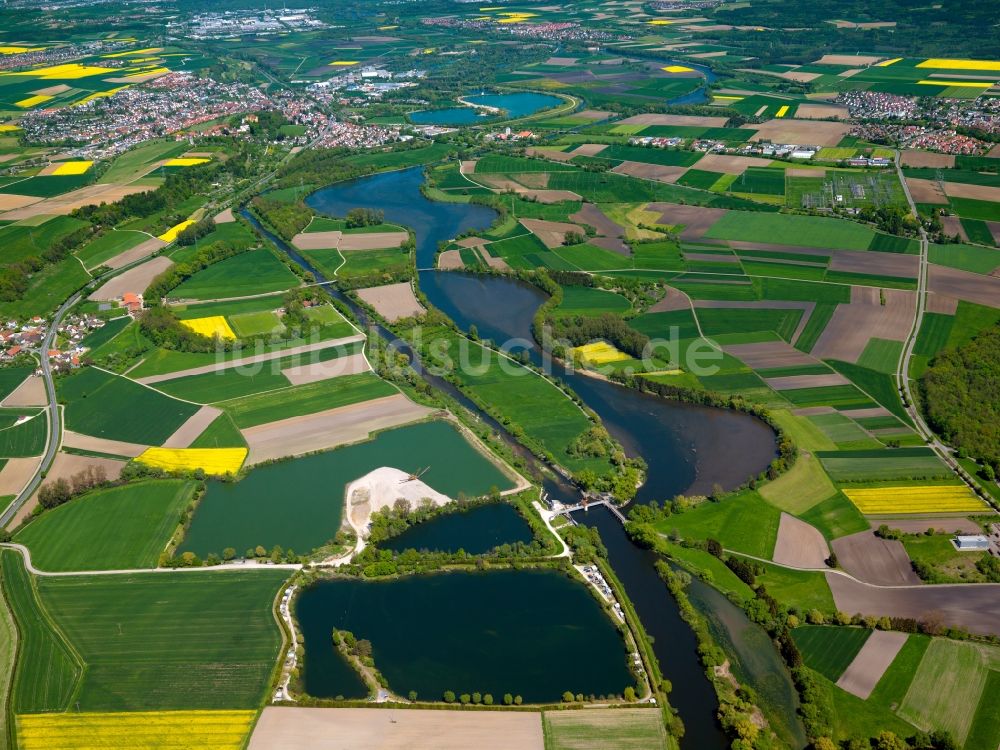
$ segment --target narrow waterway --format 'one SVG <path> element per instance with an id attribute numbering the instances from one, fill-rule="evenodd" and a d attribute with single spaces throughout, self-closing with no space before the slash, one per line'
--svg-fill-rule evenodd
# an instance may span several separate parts
<path id="1" fill-rule="evenodd" d="M 542 356 L 531 335 L 531 318 L 546 296 L 537 288 L 508 279 L 424 270 L 419 273 L 419 286 L 431 303 L 465 329 L 476 324 L 481 337 L 502 341 L 520 337 L 533 359 L 567 382 L 594 411 L 629 454 L 644 457 L 649 472 L 635 502 L 668 499 L 679 493 L 704 491 L 716 483 L 730 489 L 767 466 L 775 454 L 774 435 L 764 423 L 745 414 L 667 401 L 566 369 Z M 647 632 L 654 638 L 654 650 L 664 674 L 676 687 L 670 702 L 678 709 L 687 729 L 682 748 L 722 750 L 730 745 L 715 720 L 717 701 L 699 660 L 694 635 L 680 617 L 678 606 L 654 570 L 655 555 L 632 544 L 616 519 L 605 510 L 577 514 L 578 521 L 597 528 L 608 549 L 609 561 L 631 598 Z M 494 210 L 480 206 L 429 201 L 420 191 L 424 173 L 419 167 L 332 185 L 313 193 L 306 202 L 321 213 L 340 217 L 356 206 L 383 209 L 387 221 L 411 227 L 416 235 L 418 268 L 432 268 L 437 245 L 466 230 L 486 228 L 496 217 Z M 505 431 L 447 382 L 424 373 L 427 381 L 449 393 L 510 441 Z M 543 483 L 550 496 L 571 502 L 578 496 L 573 488 L 549 475 Z M 265 231 L 274 242 L 310 271 L 317 272 L 287 244 Z M 365 323 L 365 313 L 332 287 L 329 291 L 352 307 Z M 260 223 L 244 213 L 259 229 Z"/>

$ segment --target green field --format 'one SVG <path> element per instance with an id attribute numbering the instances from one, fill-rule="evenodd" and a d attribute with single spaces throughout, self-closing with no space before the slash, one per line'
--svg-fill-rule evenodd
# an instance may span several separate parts
<path id="1" fill-rule="evenodd" d="M 246 442 L 228 414 L 223 413 L 212 422 L 201 435 L 197 437 L 190 447 L 195 448 L 213 448 L 246 447 Z"/>
<path id="2" fill-rule="evenodd" d="M 90 367 L 59 380 L 57 384 L 57 393 L 60 403 L 66 404 L 64 411 L 67 429 L 98 437 L 150 445 L 160 445 L 199 409 L 197 405 L 176 400 L 121 376 Z"/>
<path id="3" fill-rule="evenodd" d="M 87 335 L 79 344 L 94 351 L 112 339 L 132 322 L 132 318 L 126 315 L 118 318 L 114 318 L 106 322 L 104 326 Z"/>
<path id="4" fill-rule="evenodd" d="M 671 516 L 658 522 L 656 528 L 662 533 L 667 534 L 678 531 L 682 538 L 703 540 L 713 538 L 721 542 L 725 548 L 759 557 L 770 558 L 774 547 L 781 512 L 755 492 L 750 490 L 741 492 L 717 502 L 706 501 L 689 510 Z"/>
<path id="5" fill-rule="evenodd" d="M 157 383 L 154 387 L 169 395 L 198 403 L 214 403 L 271 391 L 290 388 L 292 384 L 281 371 L 289 367 L 327 361 L 362 351 L 362 342 L 342 346 L 330 347 L 307 354 L 292 355 L 256 364 L 229 368 L 212 372 L 182 377 Z"/>
<path id="6" fill-rule="evenodd" d="M 12 393 L 25 379 L 29 375 L 34 371 L 34 367 L 29 365 L 0 367 L 0 400 L 4 399 Z"/>
<path id="7" fill-rule="evenodd" d="M 275 294 L 239 300 L 182 305 L 174 305 L 169 308 L 177 318 L 183 320 L 220 315 L 226 317 L 263 312 L 273 312 L 284 305 L 284 295 L 277 293 Z"/>
<path id="8" fill-rule="evenodd" d="M 244 338 L 284 332 L 284 327 L 276 313 L 266 312 L 251 312 L 230 316 L 229 321 L 230 325 L 237 337 Z"/>
<path id="9" fill-rule="evenodd" d="M 939 245 L 930 243 L 928 257 L 929 261 L 935 264 L 983 274 L 990 274 L 1000 266 L 1000 250 L 991 248 L 961 244 Z"/>
<path id="10" fill-rule="evenodd" d="M 4 593 L 3 580 L 5 573 L 5 560 L 0 554 L 0 701 L 5 708 L 0 714 L 0 749 L 9 750 L 11 746 L 9 741 L 8 716 L 10 712 L 6 709 L 11 691 L 19 642 L 19 636 L 12 611 Z"/>
<path id="11" fill-rule="evenodd" d="M 44 513 L 16 535 L 16 540 L 31 549 L 33 563 L 38 569 L 48 571 L 75 571 L 156 567 L 159 555 L 164 549 L 180 520 L 181 513 L 192 500 L 196 486 L 194 482 L 181 480 L 153 480 L 107 489 L 97 490 Z"/>
<path id="12" fill-rule="evenodd" d="M 627 299 L 615 293 L 589 287 L 575 286 L 563 287 L 563 300 L 557 309 L 557 314 L 596 316 L 606 313 L 625 313 L 632 307 Z"/>
<path id="13" fill-rule="evenodd" d="M 577 711 L 545 711 L 542 717 L 544 726 L 545 750 L 647 750 L 666 750 L 669 745 L 661 712 L 654 709 L 629 708 L 625 709 L 600 709 Z"/>
<path id="14" fill-rule="evenodd" d="M 27 289 L 19 299 L 0 302 L 0 318 L 12 317 L 22 319 L 28 318 L 36 315 L 47 316 L 54 312 L 60 304 L 90 281 L 90 277 L 75 257 L 69 256 L 58 262 L 47 264 L 39 271 L 31 275 Z"/>
<path id="15" fill-rule="evenodd" d="M 37 409 L 0 409 L 0 457 L 5 458 L 25 457 L 39 455 L 44 451 L 47 432 L 47 418 L 46 413 Z M 20 424 L 14 424 L 20 416 L 30 416 L 30 418 Z"/>
<path id="16" fill-rule="evenodd" d="M 794 640 L 808 666 L 833 682 L 837 681 L 851 663 L 869 637 L 871 631 L 857 627 L 817 626 L 803 626 L 792 630 Z"/>
<path id="17" fill-rule="evenodd" d="M 820 572 L 795 570 L 762 563 L 766 571 L 764 575 L 758 577 L 757 582 L 764 585 L 768 593 L 787 606 L 798 608 L 801 612 L 816 609 L 831 615 L 836 609 L 832 594 L 826 581 L 825 574 Z"/>
<path id="18" fill-rule="evenodd" d="M 218 406 L 228 412 L 238 427 L 244 428 L 325 410 L 395 394 L 397 389 L 371 372 L 347 375 L 260 395 L 249 396 L 220 402 Z"/>
<path id="19" fill-rule="evenodd" d="M 568 450 L 573 441 L 592 427 L 592 423 L 584 412 L 553 384 L 535 373 L 508 360 L 501 366 L 498 354 L 466 340 L 445 328 L 423 332 L 425 342 L 433 350 L 428 361 L 442 367 L 473 400 L 487 407 L 517 434 L 523 434 L 551 454 L 555 461 L 573 471 L 591 469 L 602 475 L 611 465 L 607 458 L 570 454 Z M 463 346 L 468 346 L 469 367 L 456 367 Z"/>
<path id="20" fill-rule="evenodd" d="M 774 243 L 819 248 L 867 250 L 875 235 L 870 229 L 859 224 L 832 218 L 769 213 L 730 212 L 717 221 L 705 234 L 706 238 L 765 243 Z"/>
<path id="21" fill-rule="evenodd" d="M 164 574 L 157 573 L 37 579 L 41 603 L 86 665 L 75 700 L 82 711 L 256 708 L 267 690 L 281 640 L 271 607 L 276 593 L 289 572 L 276 570 Z M 26 658 L 27 666 L 39 669 L 39 661 Z M 64 689 L 73 687 L 63 678 L 59 685 Z"/>
<path id="22" fill-rule="evenodd" d="M 99 266 L 114 257 L 148 240 L 148 235 L 135 231 L 109 231 L 89 243 L 74 254 L 89 270 Z"/>
<path id="23" fill-rule="evenodd" d="M 64 710 L 83 671 L 81 661 L 55 627 L 38 600 L 31 576 L 27 573 L 20 554 L 10 550 L 0 550 L 0 567 L 5 598 L 14 613 L 20 640 L 12 693 L 9 705 L 12 714 Z"/>
<path id="24" fill-rule="evenodd" d="M 885 481 L 928 478 L 936 478 L 951 475 L 945 464 L 927 448 L 907 449 L 906 448 L 876 451 L 842 451 L 837 453 L 819 452 L 817 454 L 833 481 Z"/>
<path id="25" fill-rule="evenodd" d="M 198 272 L 170 292 L 171 298 L 205 300 L 269 293 L 287 290 L 300 284 L 299 279 L 268 248 L 260 248 L 242 253 L 214 264 Z"/>
<path id="26" fill-rule="evenodd" d="M 898 710 L 900 716 L 917 726 L 936 726 L 949 730 L 960 744 L 965 744 L 982 697 L 995 703 L 996 696 L 985 696 L 984 692 L 991 670 L 1000 670 L 1000 649 L 982 644 L 966 643 L 937 638 L 933 639 L 926 651 Z M 1000 738 L 995 733 L 990 741 L 997 742 Z"/>
<path id="27" fill-rule="evenodd" d="M 128 183 L 145 173 L 154 162 L 177 156 L 185 152 L 190 146 L 185 142 L 178 142 L 171 139 L 147 142 L 118 156 L 100 179 L 100 183 Z"/>
<path id="28" fill-rule="evenodd" d="M 817 459 L 811 453 L 800 453 L 793 467 L 775 480 L 760 487 L 759 492 L 761 496 L 781 509 L 793 514 L 800 514 L 805 512 L 836 494 L 836 490 Z"/>

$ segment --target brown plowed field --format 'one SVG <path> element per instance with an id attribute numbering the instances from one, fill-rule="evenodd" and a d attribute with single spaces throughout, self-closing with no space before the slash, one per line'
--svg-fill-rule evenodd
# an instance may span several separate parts
<path id="1" fill-rule="evenodd" d="M 686 294 L 679 290 L 672 287 L 666 287 L 664 296 L 658 301 L 648 308 L 647 312 L 665 312 L 686 309 L 690 308 L 690 303 Z"/>
<path id="2" fill-rule="evenodd" d="M 879 56 L 826 54 L 813 64 L 834 65 L 867 66 L 875 63 L 885 58 Z"/>
<path id="3" fill-rule="evenodd" d="M 82 188 L 11 211 L 4 215 L 3 219 L 14 220 L 34 217 L 40 215 L 66 215 L 78 208 L 91 204 L 114 203 L 129 195 L 150 190 L 149 186 L 121 185 L 102 185 L 98 184 Z"/>
<path id="4" fill-rule="evenodd" d="M 1000 278 L 976 274 L 971 272 L 939 266 L 932 264 L 929 267 L 929 288 L 932 292 L 1000 309 Z"/>
<path id="5" fill-rule="evenodd" d="M 836 683 L 840 688 L 864 700 L 868 699 L 874 689 L 905 643 L 908 637 L 907 633 L 875 630 L 869 636 L 851 663 Z"/>
<path id="6" fill-rule="evenodd" d="M 361 708 L 333 708 L 266 707 L 250 739 L 249 750 L 544 750 L 545 745 L 540 712 L 411 710 L 401 711 Z"/>
<path id="7" fill-rule="evenodd" d="M 367 360 L 362 352 L 329 360 L 290 367 L 282 370 L 282 374 L 294 385 L 302 385 L 345 375 L 356 374 L 369 371 L 371 369 Z"/>
<path id="8" fill-rule="evenodd" d="M 915 150 L 905 150 L 901 152 L 901 164 L 904 166 L 914 167 L 951 168 L 955 166 L 955 155 L 943 154 L 925 151 Z"/>
<path id="9" fill-rule="evenodd" d="M 957 311 L 958 299 L 941 294 L 931 292 L 927 294 L 926 307 L 926 311 L 936 313 L 950 315 L 954 315 Z"/>
<path id="10" fill-rule="evenodd" d="M 583 228 L 575 224 L 537 219 L 521 219 L 520 223 L 542 241 L 548 249 L 564 246 L 566 234 L 572 233 L 585 234 Z"/>
<path id="11" fill-rule="evenodd" d="M 823 119 L 834 118 L 840 120 L 846 120 L 849 116 L 849 111 L 846 107 L 815 104 L 800 104 L 796 110 L 795 115 L 797 119 Z"/>
<path id="12" fill-rule="evenodd" d="M 844 576 L 832 572 L 825 574 L 838 610 L 865 615 L 908 617 L 937 625 L 962 628 L 976 634 L 1000 635 L 1000 584 L 927 585 L 902 588 L 887 588 L 860 583 Z"/>
<path id="13" fill-rule="evenodd" d="M 850 125 L 846 123 L 809 120 L 798 120 L 791 118 L 778 118 L 759 124 L 742 126 L 758 131 L 750 138 L 750 142 L 769 141 L 774 143 L 825 146 L 836 146 L 850 130 Z"/>
<path id="14" fill-rule="evenodd" d="M 947 197 L 941 189 L 940 185 L 936 181 L 917 178 L 906 178 L 906 182 L 912 197 L 914 201 L 918 203 L 937 204 L 947 205 L 949 202 Z"/>
<path id="15" fill-rule="evenodd" d="M 832 546 L 841 567 L 859 580 L 878 585 L 917 585 L 921 583 L 919 577 L 913 572 L 909 558 L 902 543 L 896 540 L 887 540 L 879 538 L 871 531 L 864 531 L 832 541 Z M 846 610 L 853 614 L 855 610 Z"/>
<path id="16" fill-rule="evenodd" d="M 723 346 L 725 352 L 741 360 L 752 369 L 759 370 L 786 367 L 795 367 L 816 365 L 819 361 L 808 354 L 796 349 L 786 342 L 772 342 L 730 345 Z"/>
<path id="17" fill-rule="evenodd" d="M 851 303 L 839 305 L 813 348 L 812 355 L 819 359 L 835 359 L 855 363 L 871 338 L 877 338 L 904 341 L 911 327 L 914 313 L 915 293 L 910 291 L 861 287 L 851 287 Z M 885 297 L 885 305 L 880 304 L 880 291 Z"/>
<path id="18" fill-rule="evenodd" d="M 156 277 L 171 267 L 173 263 L 170 259 L 164 256 L 159 256 L 126 271 L 108 281 L 87 298 L 93 301 L 110 301 L 121 298 L 126 292 L 143 293 Z"/>
<path id="19" fill-rule="evenodd" d="M 145 445 L 112 440 L 77 433 L 64 429 L 62 442 L 63 446 L 89 451 L 128 457 L 137 457 L 150 446 Z"/>
<path id="20" fill-rule="evenodd" d="M 455 249 L 442 251 L 438 256 L 437 261 L 437 267 L 441 269 L 459 269 L 464 268 L 464 263 L 462 260 L 460 251 Z"/>
<path id="21" fill-rule="evenodd" d="M 900 277 L 916 279 L 918 273 L 919 257 L 915 255 L 864 251 L 834 250 L 831 255 L 831 259 L 829 267 L 832 270 L 853 273 Z"/>
<path id="22" fill-rule="evenodd" d="M 687 172 L 687 167 L 661 165 L 631 161 L 623 161 L 611 170 L 613 172 L 643 179 L 653 180 L 672 184 Z"/>
<path id="23" fill-rule="evenodd" d="M 366 439 L 372 432 L 413 422 L 431 415 L 433 410 L 415 403 L 402 394 L 389 396 L 299 417 L 291 418 L 246 429 L 242 431 L 250 449 L 246 465 L 250 466 L 268 460 L 326 449 Z"/>
<path id="24" fill-rule="evenodd" d="M 102 264 L 113 269 L 118 269 L 151 255 L 167 245 L 168 244 L 157 238 L 150 238 L 134 247 L 106 261 Z"/>
<path id="25" fill-rule="evenodd" d="M 727 212 L 723 209 L 659 202 L 647 204 L 648 210 L 661 212 L 660 223 L 684 227 L 680 235 L 681 239 L 699 239 L 702 235 Z"/>
<path id="26" fill-rule="evenodd" d="M 961 183 L 945 182 L 945 191 L 948 196 L 994 202 L 1000 202 L 1000 187 Z"/>
<path id="27" fill-rule="evenodd" d="M 765 382 L 772 388 L 776 390 L 790 390 L 802 388 L 827 387 L 851 384 L 848 379 L 837 373 L 806 375 L 799 375 L 769 378 Z"/>
<path id="28" fill-rule="evenodd" d="M 425 310 L 417 299 L 409 282 L 401 282 L 394 284 L 355 290 L 359 297 L 374 308 L 382 317 L 391 322 L 404 318 L 422 314 Z"/>
<path id="29" fill-rule="evenodd" d="M 774 562 L 796 568 L 823 568 L 829 555 L 829 550 L 823 535 L 813 526 L 787 513 L 781 512 L 778 533 L 772 558 Z"/>
<path id="30" fill-rule="evenodd" d="M 222 412 L 219 408 L 205 405 L 188 419 L 164 442 L 163 447 L 170 448 L 188 448 Z"/>
<path id="31" fill-rule="evenodd" d="M 766 167 L 773 161 L 766 158 L 719 154 L 707 154 L 698 161 L 696 168 L 701 170 L 739 175 L 746 171 L 750 167 Z"/>
<path id="32" fill-rule="evenodd" d="M 1 406 L 7 407 L 43 406 L 48 402 L 43 378 L 30 374 L 22 383 L 3 400 Z"/>

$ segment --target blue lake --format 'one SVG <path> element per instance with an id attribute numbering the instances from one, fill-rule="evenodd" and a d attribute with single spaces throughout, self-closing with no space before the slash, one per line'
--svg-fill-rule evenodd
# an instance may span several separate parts
<path id="1" fill-rule="evenodd" d="M 483 94 L 464 97 L 466 101 L 480 105 L 499 108 L 505 112 L 504 119 L 515 119 L 528 116 L 545 109 L 554 107 L 562 101 L 559 97 L 531 92 L 519 93 Z M 423 110 L 410 113 L 409 118 L 414 124 L 427 125 L 455 126 L 470 125 L 495 120 L 499 116 L 471 106 L 456 106 L 451 108 Z"/>

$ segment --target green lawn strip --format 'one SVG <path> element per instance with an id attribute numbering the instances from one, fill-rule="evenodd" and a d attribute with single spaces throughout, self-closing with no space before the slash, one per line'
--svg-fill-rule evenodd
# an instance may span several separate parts
<path id="1" fill-rule="evenodd" d="M 729 333 L 747 333 L 763 331 L 772 331 L 787 342 L 791 338 L 804 312 L 798 309 L 738 308 L 698 308 L 697 313 L 702 329 L 707 336 L 718 336 Z"/>
<path id="2" fill-rule="evenodd" d="M 357 277 L 372 276 L 383 274 L 391 276 L 404 273 L 409 269 L 410 259 L 410 252 L 396 248 L 386 248 L 388 249 L 358 250 L 346 252 L 343 257 L 345 261 L 342 267 L 336 270 L 336 275 L 341 278 L 349 279 Z M 331 255 L 326 255 L 327 264 L 332 262 L 335 270 L 340 261 L 335 259 Z M 314 257 L 325 252 L 329 254 L 331 251 L 315 251 L 308 257 Z"/>
<path id="3" fill-rule="evenodd" d="M 30 365 L 20 365 L 0 368 L 0 400 L 4 399 L 8 396 L 34 371 L 34 367 Z"/>
<path id="4" fill-rule="evenodd" d="M 573 315 L 599 316 L 604 313 L 623 313 L 628 311 L 631 306 L 628 300 L 620 295 L 610 292 L 590 287 L 574 286 L 563 287 L 563 301 L 556 310 L 556 314 Z"/>
<path id="5" fill-rule="evenodd" d="M 292 355 L 250 365 L 236 367 L 159 382 L 154 387 L 169 395 L 198 403 L 214 403 L 271 391 L 291 388 L 292 384 L 283 373 L 284 368 L 329 361 L 344 356 L 348 356 L 362 351 L 363 341 L 350 344 L 327 348 L 304 354 Z"/>
<path id="6" fill-rule="evenodd" d="M 82 711 L 257 708 L 268 688 L 281 640 L 272 609 L 274 598 L 289 571 L 264 570 L 226 573 L 198 572 L 173 576 L 156 573 L 39 579 L 38 588 L 41 601 L 87 665 L 76 699 Z"/>
<path id="7" fill-rule="evenodd" d="M 960 300 L 956 312 L 947 344 L 948 347 L 958 347 L 968 342 L 980 332 L 1000 321 L 1000 309 Z"/>
<path id="8" fill-rule="evenodd" d="M 840 448 L 846 443 L 869 440 L 875 444 L 866 447 L 875 448 L 883 447 L 871 439 L 867 432 L 851 419 L 839 413 L 813 415 L 806 417 L 818 427 Z"/>
<path id="9" fill-rule="evenodd" d="M 230 316 L 227 321 L 238 338 L 247 338 L 275 333 L 279 334 L 284 331 L 284 326 L 276 313 L 266 311 L 262 312 L 248 312 Z"/>
<path id="10" fill-rule="evenodd" d="M 839 490 L 835 495 L 817 504 L 800 515 L 801 519 L 818 529 L 826 539 L 830 540 L 869 529 L 869 523 L 856 507 Z"/>
<path id="11" fill-rule="evenodd" d="M 823 469 L 821 464 L 812 454 L 801 452 L 791 469 L 776 479 L 760 487 L 758 491 L 763 498 L 779 508 L 795 515 L 800 515 L 836 495 L 837 491 Z"/>
<path id="12" fill-rule="evenodd" d="M 5 573 L 4 559 L 0 555 L 0 703 L 4 708 L 0 713 L 0 750 L 10 750 L 10 727 L 8 723 L 9 712 L 7 708 L 10 697 L 18 650 L 19 640 L 18 631 L 10 605 L 4 594 L 2 582 Z"/>
<path id="13" fill-rule="evenodd" d="M 996 700 L 1000 692 L 1000 671 L 992 670 L 988 674 L 987 680 L 966 741 L 966 748 L 991 748 L 995 746 L 1000 746 L 1000 701 Z"/>
<path id="14" fill-rule="evenodd" d="M 959 216 L 963 218 L 979 219 L 985 221 L 1000 221 L 1000 205 L 991 201 L 966 198 L 961 198 L 951 197 L 949 201 L 954 212 Z"/>
<path id="15" fill-rule="evenodd" d="M 822 452 L 817 454 L 831 478 L 836 482 L 844 482 L 917 480 L 946 477 L 951 473 L 945 464 L 927 448 L 900 448 L 875 451 L 841 451 L 837 453 Z"/>
<path id="16" fill-rule="evenodd" d="M 236 425 L 242 429 L 275 421 L 331 409 L 398 393 L 396 389 L 373 373 L 366 372 L 353 375 L 348 375 L 258 395 L 253 395 L 221 402 L 217 405 L 231 415 Z"/>
<path id="17" fill-rule="evenodd" d="M 170 292 L 170 296 L 175 299 L 214 299 L 267 293 L 286 290 L 299 285 L 300 281 L 268 248 L 260 248 L 236 255 L 202 269 Z"/>
<path id="18" fill-rule="evenodd" d="M 746 490 L 725 498 L 718 502 L 705 501 L 690 509 L 662 520 L 656 524 L 657 530 L 666 535 L 676 530 L 682 538 L 701 540 L 712 538 L 719 540 L 727 549 L 769 559 L 773 551 L 781 512 L 762 498 L 757 492 Z"/>
<path id="19" fill-rule="evenodd" d="M 838 680 L 864 645 L 871 633 L 866 627 L 812 626 L 807 625 L 796 628 L 792 631 L 793 638 L 807 665 L 834 683 Z"/>
<path id="20" fill-rule="evenodd" d="M 75 253 L 76 257 L 89 269 L 99 266 L 108 260 L 148 240 L 149 236 L 141 232 L 127 231 L 110 231 L 93 240 Z"/>
<path id="21" fill-rule="evenodd" d="M 18 533 L 14 539 L 31 549 L 33 564 L 39 569 L 47 571 L 73 571 L 156 567 L 158 558 L 180 521 L 181 514 L 191 501 L 196 487 L 194 481 L 176 480 L 152 480 L 92 492 L 44 513 Z"/>
<path id="22" fill-rule="evenodd" d="M 914 347 L 914 354 L 932 357 L 947 345 L 954 321 L 954 316 L 945 314 L 928 312 L 924 314 Z"/>
<path id="23" fill-rule="evenodd" d="M 985 688 L 990 668 L 1000 666 L 1000 652 L 993 646 L 935 638 L 929 645 L 898 710 L 899 716 L 917 726 L 935 726 L 949 731 L 960 745 L 964 745 Z"/>
<path id="24" fill-rule="evenodd" d="M 47 432 L 47 419 L 44 412 L 38 409 L 9 408 L 0 410 L 0 457 L 7 458 L 27 457 L 41 454 L 44 450 Z M 16 420 L 23 416 L 31 417 L 20 424 L 16 424 Z"/>
<path id="25" fill-rule="evenodd" d="M 889 374 L 894 374 L 902 353 L 903 343 L 899 341 L 873 338 L 869 341 L 858 360 L 857 364 L 880 373 Z"/>
<path id="26" fill-rule="evenodd" d="M 195 448 L 215 448 L 246 447 L 246 442 L 229 414 L 223 413 L 216 418 L 192 443 L 190 447 Z"/>
<path id="27" fill-rule="evenodd" d="M 566 246 L 551 250 L 554 254 L 571 265 L 574 270 L 594 271 L 598 272 L 609 270 L 627 268 L 629 264 L 629 260 L 609 250 L 589 244 Z"/>
<path id="28" fill-rule="evenodd" d="M 60 403 L 65 404 L 64 412 L 67 429 L 98 437 L 150 445 L 160 445 L 200 408 L 195 404 L 179 401 L 129 379 L 90 366 L 57 381 L 57 393 Z"/>
<path id="29" fill-rule="evenodd" d="M 804 612 L 815 609 L 828 614 L 836 611 L 832 594 L 823 572 L 793 570 L 767 563 L 761 563 L 767 572 L 757 578 L 758 584 L 764 585 L 769 594 L 784 604 Z"/>
<path id="30" fill-rule="evenodd" d="M 772 416 L 781 428 L 790 435 L 792 439 L 799 448 L 810 451 L 819 450 L 833 450 L 837 447 L 829 437 L 805 416 L 795 415 L 786 409 L 772 411 Z"/>
<path id="31" fill-rule="evenodd" d="M 599 747 L 609 750 L 627 750 L 631 749 L 654 750 L 665 750 L 670 747 L 661 712 L 657 710 L 635 708 L 615 709 L 598 709 L 582 711 L 545 711 L 542 715 L 545 750 L 578 750 Z"/>
<path id="32" fill-rule="evenodd" d="M 1000 250 L 991 248 L 960 244 L 951 244 L 945 245 L 929 244 L 928 260 L 935 264 L 982 274 L 989 274 L 1000 266 Z"/>
<path id="33" fill-rule="evenodd" d="M 997 243 L 987 223 L 980 219 L 961 218 L 960 221 L 963 228 L 969 241 L 981 245 L 988 247 L 996 247 Z"/>
<path id="34" fill-rule="evenodd" d="M 284 306 L 284 295 L 280 293 L 262 296 L 249 299 L 181 305 L 172 305 L 169 309 L 178 319 L 183 320 L 214 316 L 222 316 L 226 317 L 249 313 L 270 312 Z"/>
<path id="35" fill-rule="evenodd" d="M 868 408 L 876 405 L 869 397 L 853 385 L 845 385 L 821 386 L 783 390 L 782 395 L 790 402 L 798 407 L 825 406 L 831 406 L 838 409 Z"/>
<path id="36" fill-rule="evenodd" d="M 698 333 L 693 314 L 690 309 L 682 309 L 673 311 L 646 313 L 629 320 L 628 325 L 632 328 L 652 338 L 660 338 L 670 340 L 678 340 L 696 338 Z"/>
<path id="37" fill-rule="evenodd" d="M 36 593 L 31 576 L 26 571 L 20 554 L 11 550 L 0 550 L 0 566 L 4 596 L 12 611 L 18 628 L 19 646 L 9 707 L 10 714 L 17 714 L 65 710 L 82 673 L 83 666 L 74 651 L 51 620 Z"/>

